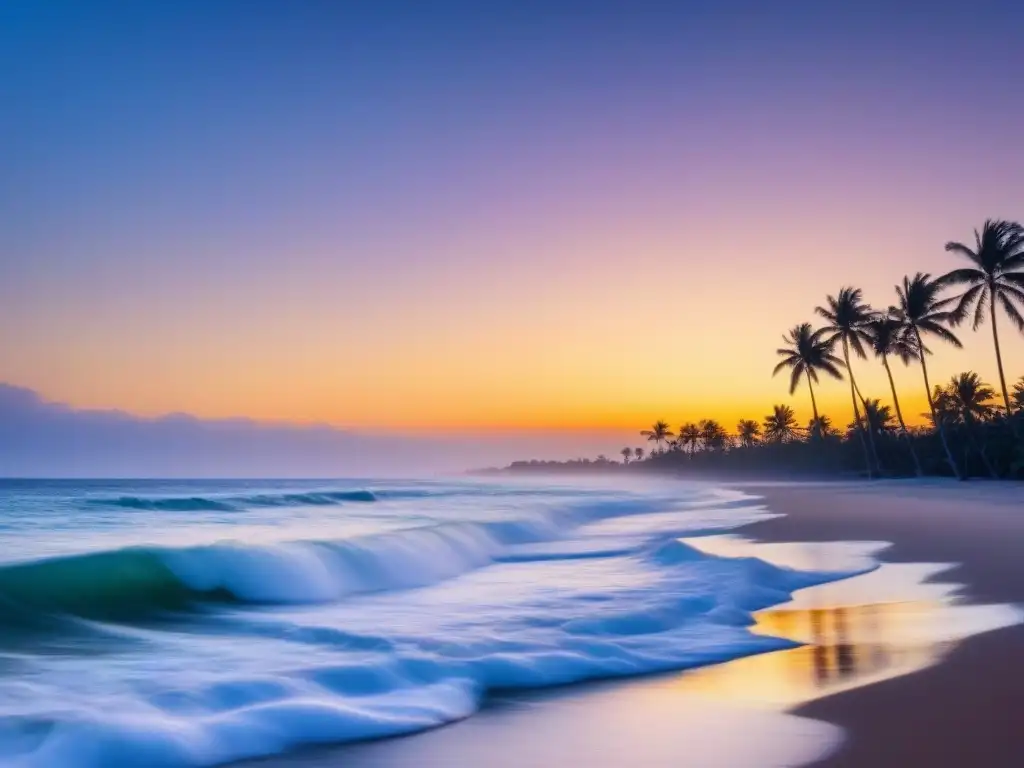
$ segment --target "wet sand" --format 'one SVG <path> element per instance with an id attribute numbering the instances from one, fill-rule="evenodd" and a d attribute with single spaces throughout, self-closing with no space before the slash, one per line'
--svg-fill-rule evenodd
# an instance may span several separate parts
<path id="1" fill-rule="evenodd" d="M 1024 626 L 1018 625 L 971 637 L 954 647 L 940 663 L 915 672 L 812 701 L 795 709 L 796 714 L 841 725 L 848 733 L 840 750 L 816 764 L 833 768 L 852 766 L 877 768 L 924 765 L 934 768 L 972 766 L 1024 766 Z M 1024 485 L 938 482 L 894 482 L 850 485 L 766 486 L 743 488 L 764 496 L 770 509 L 785 512 L 787 516 L 744 528 L 744 534 L 767 541 L 887 540 L 894 545 L 880 556 L 887 562 L 947 562 L 961 565 L 942 576 L 965 584 L 964 596 L 976 602 L 1024 603 Z"/>

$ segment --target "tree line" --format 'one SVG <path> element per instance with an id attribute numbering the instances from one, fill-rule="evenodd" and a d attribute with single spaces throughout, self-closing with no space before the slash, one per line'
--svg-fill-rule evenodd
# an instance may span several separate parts
<path id="1" fill-rule="evenodd" d="M 1015 332 L 1024 334 L 1024 228 L 1015 221 L 987 220 L 974 234 L 974 245 L 948 241 L 944 249 L 962 258 L 965 265 L 940 276 L 922 273 L 904 277 L 895 288 L 895 301 L 885 309 L 876 309 L 864 301 L 862 289 L 845 286 L 814 309 L 820 323 L 799 322 L 784 335 L 773 376 L 788 372 L 791 396 L 805 383 L 813 417 L 800 426 L 790 405 L 778 404 L 762 420 L 741 419 L 731 433 L 714 418 L 682 424 L 676 432 L 662 419 L 640 433 L 650 447 L 626 447 L 621 450 L 622 465 L 687 466 L 698 468 L 860 472 L 868 477 L 914 475 L 1024 477 L 1024 375 L 1008 386 L 1000 347 L 999 318 L 1005 316 Z M 927 359 L 935 345 L 964 346 L 957 332 L 966 323 L 976 330 L 989 323 L 998 375 L 998 392 L 972 371 L 959 373 L 945 384 L 931 384 Z M 892 373 L 892 365 L 918 366 L 929 409 L 925 426 L 908 427 Z M 817 407 L 816 388 L 822 377 L 848 382 L 854 421 L 840 429 Z M 885 369 L 890 390 L 879 397 L 865 396 L 857 382 L 853 362 L 872 358 Z M 594 465 L 613 463 L 603 456 Z"/>

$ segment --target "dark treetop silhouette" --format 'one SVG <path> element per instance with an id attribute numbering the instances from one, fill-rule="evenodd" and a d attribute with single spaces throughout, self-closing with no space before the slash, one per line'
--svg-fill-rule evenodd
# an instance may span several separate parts
<path id="1" fill-rule="evenodd" d="M 742 418 L 731 436 L 714 419 L 683 423 L 676 438 L 662 419 L 640 435 L 656 445 L 645 459 L 641 449 L 623 449 L 624 461 L 516 462 L 509 469 L 618 469 L 709 472 L 863 473 L 868 476 L 947 474 L 963 479 L 980 473 L 994 477 L 1024 479 L 1024 375 L 1008 388 L 996 322 L 1000 310 L 1008 316 L 1016 332 L 1024 334 L 1024 228 L 1017 222 L 988 219 L 976 234 L 973 248 L 957 242 L 946 243 L 946 250 L 964 257 L 971 264 L 937 277 L 923 271 L 904 278 L 895 288 L 896 302 L 881 312 L 866 304 L 861 289 L 846 285 L 814 310 L 826 322 L 820 329 L 805 321 L 792 327 L 777 352 L 781 358 L 772 375 L 788 369 L 790 395 L 806 380 L 813 416 L 806 429 L 800 427 L 791 406 L 778 403 L 762 421 Z M 972 370 L 953 377 L 946 386 L 931 386 L 928 367 L 929 344 L 944 343 L 960 349 L 964 345 L 952 329 L 970 316 L 974 330 L 991 320 L 1001 397 Z M 891 371 L 891 359 L 920 366 L 928 408 L 926 426 L 908 426 Z M 848 380 L 854 419 L 844 433 L 834 428 L 828 415 L 819 413 L 815 388 L 822 373 L 835 380 Z M 854 358 L 867 361 L 870 351 L 886 372 L 892 406 L 862 393 L 852 368 Z"/>

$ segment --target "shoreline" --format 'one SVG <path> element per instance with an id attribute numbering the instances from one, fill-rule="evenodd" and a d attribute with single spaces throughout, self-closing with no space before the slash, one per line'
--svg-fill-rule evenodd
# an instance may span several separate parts
<path id="1" fill-rule="evenodd" d="M 783 666 L 787 675 L 806 673 L 815 644 L 680 671 L 628 679 L 585 683 L 531 695 L 500 697 L 470 719 L 396 739 L 314 748 L 244 764 L 309 768 L 350 765 L 366 768 L 457 765 L 537 766 L 573 763 L 582 757 L 571 745 L 585 744 L 587 765 L 673 765 L 688 758 L 716 768 L 767 765 L 892 768 L 919 765 L 946 768 L 972 765 L 1002 767 L 1018 766 L 1024 743 L 1017 721 L 1024 708 L 1024 624 L 948 641 L 912 669 L 878 677 L 765 708 L 744 695 L 765 666 Z M 1024 560 L 1018 556 L 1024 537 L 1021 491 L 1005 484 L 926 480 L 922 481 L 725 483 L 720 485 L 761 497 L 768 510 L 786 515 L 736 528 L 734 533 L 757 544 L 819 542 L 886 542 L 889 546 L 870 556 L 882 564 L 900 563 L 934 568 L 934 577 L 921 583 L 958 584 L 956 604 L 1024 604 Z M 699 694 L 700 676 L 711 676 L 711 686 L 724 694 L 719 700 Z M 761 613 L 792 613 L 788 603 Z M 739 684 L 744 696 L 730 696 L 729 683 Z M 856 611 L 846 610 L 848 627 L 856 625 Z M 742 744 L 733 744 L 736 729 L 748 735 Z M 704 753 L 692 753 L 701 741 Z"/>
<path id="2" fill-rule="evenodd" d="M 742 534 L 762 542 L 884 540 L 892 545 L 878 555 L 881 562 L 946 562 L 958 564 L 941 576 L 965 584 L 961 594 L 968 603 L 1023 603 L 1024 595 L 1024 489 L 1000 483 L 961 484 L 954 481 L 883 481 L 851 484 L 745 484 L 732 486 L 762 497 L 767 507 L 786 516 L 742 527 Z M 1024 710 L 1024 624 L 974 635 L 956 644 L 938 663 L 904 675 L 821 698 L 795 708 L 793 714 L 841 726 L 848 735 L 836 752 L 810 765 L 831 768 L 928 765 L 934 768 L 952 768 L 966 765 L 1017 766 L 1024 751 L 1024 733 L 1019 726 L 1019 713 Z"/>

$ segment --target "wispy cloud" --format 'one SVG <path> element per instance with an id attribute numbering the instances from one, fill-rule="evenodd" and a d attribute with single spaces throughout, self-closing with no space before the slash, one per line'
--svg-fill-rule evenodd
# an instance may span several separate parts
<path id="1" fill-rule="evenodd" d="M 612 436 L 533 433 L 433 436 L 365 433 L 342 430 L 330 426 L 261 422 L 248 419 L 203 420 L 186 414 L 171 414 L 156 418 L 144 418 L 117 410 L 83 410 L 48 401 L 30 389 L 0 383 L 0 476 L 52 476 L 327 477 L 461 472 L 466 469 L 501 464 L 523 456 L 561 457 L 598 452 L 606 442 L 610 453 L 617 444 Z"/>

